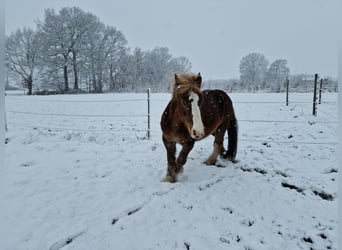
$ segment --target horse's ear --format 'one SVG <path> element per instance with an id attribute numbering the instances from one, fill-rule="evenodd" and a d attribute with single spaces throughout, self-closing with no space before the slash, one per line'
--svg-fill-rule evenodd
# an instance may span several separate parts
<path id="1" fill-rule="evenodd" d="M 201 86 L 202 80 L 202 78 L 200 72 L 197 74 L 197 78 L 196 81 L 199 86 Z"/>
<path id="2" fill-rule="evenodd" d="M 177 87 L 179 84 L 179 79 L 177 74 L 175 74 L 174 77 L 174 81 Z"/>

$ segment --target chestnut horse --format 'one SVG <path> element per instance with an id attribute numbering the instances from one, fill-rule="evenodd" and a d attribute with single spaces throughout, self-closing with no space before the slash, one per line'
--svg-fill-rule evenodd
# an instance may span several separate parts
<path id="1" fill-rule="evenodd" d="M 200 140 L 211 134 L 215 136 L 213 152 L 204 163 L 207 165 L 214 165 L 219 155 L 224 159 L 236 162 L 238 127 L 231 99 L 226 93 L 220 90 L 207 90 L 201 91 L 201 87 L 202 79 L 200 73 L 196 74 L 175 74 L 172 97 L 161 117 L 161 125 L 163 142 L 167 151 L 167 161 L 168 165 L 166 178 L 163 181 L 176 182 L 177 174 L 183 170 L 183 166 L 186 162 L 188 154 L 193 148 L 195 141 Z M 224 149 L 223 142 L 226 131 L 228 131 L 228 151 Z M 176 160 L 176 143 L 181 144 L 182 148 Z"/>

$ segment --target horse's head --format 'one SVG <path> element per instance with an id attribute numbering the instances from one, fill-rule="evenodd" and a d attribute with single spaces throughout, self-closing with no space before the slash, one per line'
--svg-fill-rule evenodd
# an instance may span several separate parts
<path id="1" fill-rule="evenodd" d="M 177 102 L 177 109 L 178 115 L 180 119 L 183 123 L 187 129 L 190 135 L 194 139 L 199 139 L 203 138 L 205 134 L 201 113 L 202 93 L 200 89 L 202 81 L 200 73 L 196 75 L 192 74 L 183 74 L 179 75 L 175 74 L 173 96 Z"/>

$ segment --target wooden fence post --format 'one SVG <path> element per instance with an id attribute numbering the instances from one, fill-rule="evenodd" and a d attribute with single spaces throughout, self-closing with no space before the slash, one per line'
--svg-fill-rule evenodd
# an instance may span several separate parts
<path id="1" fill-rule="evenodd" d="M 286 106 L 288 106 L 289 102 L 289 80 L 287 77 L 286 82 Z"/>
<path id="2" fill-rule="evenodd" d="M 312 113 L 315 117 L 317 114 L 317 85 L 318 75 L 316 72 L 315 76 L 314 85 L 313 103 L 313 113 Z"/>
<path id="3" fill-rule="evenodd" d="M 320 81 L 319 92 L 319 99 L 318 104 L 321 104 L 321 95 L 323 84 L 323 80 L 322 77 Z"/>
<path id="4" fill-rule="evenodd" d="M 147 136 L 149 140 L 150 138 L 150 129 L 151 131 L 150 127 L 151 121 L 150 106 L 150 88 L 148 88 L 147 93 L 148 110 L 148 116 L 147 114 L 148 119 L 148 123 Z"/>

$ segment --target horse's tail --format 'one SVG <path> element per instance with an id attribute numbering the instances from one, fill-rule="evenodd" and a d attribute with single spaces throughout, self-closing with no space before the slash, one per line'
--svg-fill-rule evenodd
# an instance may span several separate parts
<path id="1" fill-rule="evenodd" d="M 226 156 L 225 158 L 232 161 L 232 162 L 236 162 L 237 147 L 238 139 L 238 123 L 236 118 L 234 116 L 234 119 L 230 122 L 227 130 L 228 132 L 228 149 L 225 156 Z"/>

